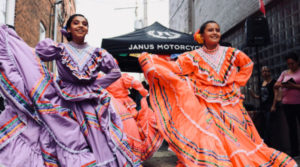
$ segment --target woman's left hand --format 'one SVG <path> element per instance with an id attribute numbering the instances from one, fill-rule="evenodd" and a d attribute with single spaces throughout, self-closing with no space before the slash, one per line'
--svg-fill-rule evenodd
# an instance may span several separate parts
<path id="1" fill-rule="evenodd" d="M 292 82 L 288 82 L 284 84 L 282 84 L 282 87 L 290 89 L 294 89 L 297 88 L 297 84 L 296 84 Z"/>

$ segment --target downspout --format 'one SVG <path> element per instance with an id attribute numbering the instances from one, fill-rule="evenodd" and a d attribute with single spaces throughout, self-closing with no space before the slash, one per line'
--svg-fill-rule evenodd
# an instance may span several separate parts
<path id="1" fill-rule="evenodd" d="M 57 5 L 63 1 L 57 0 L 56 1 L 54 5 L 54 29 L 53 40 L 57 42 L 57 23 L 58 21 L 57 22 L 58 14 L 57 9 L 58 9 Z"/>
<path id="2" fill-rule="evenodd" d="M 52 0 L 49 0 L 50 6 L 49 20 L 49 30 L 48 31 L 49 35 L 48 33 L 48 38 L 51 38 L 51 32 L 52 18 L 53 5 L 51 1 Z"/>
<path id="3" fill-rule="evenodd" d="M 56 2 L 54 4 L 54 24 L 53 31 L 54 29 L 53 36 L 53 41 L 57 42 L 57 28 L 58 18 L 58 14 L 57 9 L 58 9 L 57 5 L 63 2 L 61 1 L 63 0 L 56 0 Z M 54 61 L 53 63 L 53 72 L 57 75 L 58 75 L 56 63 Z"/>
<path id="4" fill-rule="evenodd" d="M 10 25 L 14 26 L 15 14 L 15 2 L 17 1 L 13 0 L 6 0 L 6 10 L 5 21 L 6 19 L 5 23 Z"/>

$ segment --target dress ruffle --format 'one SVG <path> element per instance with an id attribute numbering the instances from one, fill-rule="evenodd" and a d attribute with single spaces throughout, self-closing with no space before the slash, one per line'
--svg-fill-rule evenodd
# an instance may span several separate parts
<path id="1" fill-rule="evenodd" d="M 107 91 L 103 88 L 101 86 L 97 79 L 93 82 L 89 84 L 76 84 L 64 81 L 63 81 L 59 78 L 55 76 L 54 79 L 55 80 L 54 85 L 59 95 L 66 100 L 71 101 L 81 101 L 87 99 L 96 99 L 101 98 L 107 96 Z"/>
<path id="2" fill-rule="evenodd" d="M 234 66 L 233 65 L 239 52 L 237 49 L 225 47 L 221 47 L 219 48 L 223 50 L 222 51 L 221 55 L 215 58 L 216 59 L 220 61 L 223 61 L 218 63 L 217 67 L 215 67 L 211 64 L 214 64 L 213 60 L 207 60 L 203 57 L 197 55 L 205 54 L 204 53 L 204 51 L 200 49 L 189 52 L 187 52 L 185 56 L 180 57 L 180 61 L 191 61 L 194 66 L 198 69 L 200 70 L 196 71 L 203 77 L 203 81 L 207 84 L 211 84 L 217 86 L 224 86 L 228 84 L 228 80 L 233 70 L 235 70 Z"/>
<path id="3" fill-rule="evenodd" d="M 97 48 L 90 54 L 90 58 L 89 59 L 83 67 L 83 69 L 79 69 L 78 65 L 76 61 L 72 59 L 68 52 L 64 46 L 64 50 L 60 53 L 62 53 L 62 57 L 61 57 L 63 65 L 64 64 L 72 71 L 73 75 L 77 77 L 78 79 L 89 80 L 95 75 L 94 73 L 98 74 L 98 71 L 96 71 L 99 66 L 99 64 L 102 60 L 102 57 L 106 57 L 104 56 L 108 53 L 107 52 L 105 49 Z"/>
<path id="4" fill-rule="evenodd" d="M 13 166 L 36 167 L 46 166 L 57 167 L 61 166 L 70 167 L 79 167 L 87 165 L 96 166 L 96 161 L 92 155 L 91 157 L 91 152 L 85 152 L 78 154 L 71 153 L 62 148 L 57 145 L 53 139 L 49 134 L 46 129 L 36 127 L 34 128 L 31 126 L 33 122 L 28 123 L 28 128 L 19 135 L 9 142 L 5 147 L 1 149 L 0 154 L 0 164 L 7 166 Z M 37 137 L 36 134 L 40 134 Z"/>
<path id="5" fill-rule="evenodd" d="M 142 108 L 138 111 L 134 108 L 127 108 L 126 104 L 124 104 L 124 98 L 121 99 L 112 97 L 112 103 L 115 109 L 121 117 L 123 126 L 124 134 L 126 135 L 126 139 L 131 148 L 133 152 L 137 157 L 143 161 L 151 158 L 154 153 L 159 149 L 162 143 L 163 139 L 159 132 L 156 124 L 156 120 L 153 111 L 149 108 L 145 97 L 141 100 Z"/>
<path id="6" fill-rule="evenodd" d="M 143 95 L 147 95 L 148 91 L 142 86 L 141 82 L 137 81 L 131 76 L 123 72 L 122 77 L 108 87 L 106 88 L 110 94 L 112 103 L 114 108 L 120 116 L 122 120 L 123 128 L 126 139 L 131 148 L 133 152 L 137 157 L 143 161 L 148 159 L 152 156 L 154 152 L 158 150 L 162 143 L 163 139 L 158 130 L 156 123 L 155 116 L 153 112 L 149 107 L 145 96 L 141 100 L 141 109 L 139 110 L 136 109 L 136 103 L 128 96 L 129 92 L 129 87 L 143 93 Z"/>
<path id="7" fill-rule="evenodd" d="M 208 102 L 214 103 L 218 103 L 225 106 L 226 105 L 234 105 L 238 103 L 241 98 L 244 98 L 240 91 L 240 88 L 233 83 L 232 85 L 221 87 L 217 87 L 209 85 L 205 86 L 205 85 L 198 86 L 195 91 L 195 94 L 201 98 Z"/>

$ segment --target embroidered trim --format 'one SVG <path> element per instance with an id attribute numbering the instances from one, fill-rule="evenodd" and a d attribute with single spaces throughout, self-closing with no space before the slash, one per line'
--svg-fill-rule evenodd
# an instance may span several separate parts
<path id="1" fill-rule="evenodd" d="M 208 64 L 219 74 L 221 68 L 223 64 L 224 60 L 226 56 L 226 51 L 227 53 L 228 48 L 220 47 L 214 53 L 210 54 L 206 52 L 205 51 L 203 48 L 201 48 L 195 51 L 203 58 L 203 60 Z"/>
<path id="2" fill-rule="evenodd" d="M 203 74 L 207 75 L 207 80 L 211 81 L 215 86 L 225 86 L 227 83 L 228 78 L 234 68 L 233 69 L 233 64 L 236 58 L 236 53 L 237 49 L 233 49 L 233 51 L 227 55 L 228 49 L 228 47 L 226 47 L 225 58 L 228 60 L 224 60 L 223 64 L 227 62 L 227 68 L 223 70 L 221 66 L 220 73 L 222 69 L 222 74 L 219 75 L 222 75 L 218 77 L 213 74 L 212 73 L 211 71 L 204 66 L 204 67 L 198 62 L 202 61 L 198 59 L 200 58 L 203 60 L 204 60 L 198 52 L 196 51 L 197 54 L 195 55 L 191 53 L 188 53 L 187 56 L 192 62 L 194 66 L 196 66 L 199 70 L 197 71 L 201 74 Z M 219 78 L 221 79 L 218 79 Z"/>
<path id="3" fill-rule="evenodd" d="M 78 54 L 74 53 L 73 53 L 66 49 L 67 53 L 64 52 L 63 51 L 61 60 L 62 64 L 64 64 L 71 70 L 73 75 L 79 79 L 82 80 L 87 80 L 91 79 L 92 76 L 96 69 L 98 68 L 103 57 L 109 54 L 105 49 L 103 49 L 99 48 L 99 53 L 95 51 L 98 50 L 98 48 L 94 48 L 88 47 L 89 51 L 85 51 L 88 53 L 92 53 L 89 55 L 92 56 L 88 59 L 89 58 L 84 58 L 84 63 L 81 63 L 82 67 L 79 67 L 77 63 L 74 59 L 74 56 Z M 91 49 L 93 49 L 94 50 L 92 52 Z M 67 48 L 66 45 L 65 48 Z"/>
<path id="4" fill-rule="evenodd" d="M 61 80 L 56 76 L 55 76 L 54 86 L 57 91 L 59 96 L 66 100 L 71 100 L 76 101 L 77 99 L 86 98 L 90 99 L 93 98 L 97 98 L 101 99 L 106 96 L 107 96 L 108 93 L 106 89 L 105 89 L 100 85 L 91 92 L 87 91 L 85 92 L 81 92 L 81 94 L 76 94 L 69 92 L 64 91 L 66 90 L 61 89 L 60 85 L 59 84 Z"/>
<path id="5" fill-rule="evenodd" d="M 258 145 L 256 145 L 256 148 L 251 151 L 248 151 L 248 152 L 242 149 L 237 150 L 230 155 L 230 159 L 231 158 L 237 154 L 240 153 L 244 153 L 248 156 L 255 153 L 256 152 L 263 146 L 263 139 L 262 142 Z"/>
<path id="6" fill-rule="evenodd" d="M 83 68 L 87 62 L 91 59 L 94 52 L 95 52 L 95 48 L 94 48 L 90 46 L 84 47 L 86 48 L 79 49 L 73 46 L 72 44 L 68 43 L 66 44 L 62 44 L 64 45 L 66 50 L 69 54 L 69 55 L 72 59 L 74 63 L 74 64 L 78 66 L 78 70 L 81 71 L 83 70 Z"/>

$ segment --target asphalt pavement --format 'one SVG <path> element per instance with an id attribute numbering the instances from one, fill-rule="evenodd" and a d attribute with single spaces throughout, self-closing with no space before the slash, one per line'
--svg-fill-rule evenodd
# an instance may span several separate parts
<path id="1" fill-rule="evenodd" d="M 154 155 L 148 160 L 143 162 L 143 167 L 175 167 L 177 163 L 177 158 L 175 154 L 171 151 L 168 150 L 168 146 L 166 142 L 164 141 L 162 145 L 158 151 L 154 153 Z"/>
<path id="2" fill-rule="evenodd" d="M 149 160 L 143 162 L 143 167 L 175 167 L 177 163 L 177 158 L 175 154 L 171 151 L 168 150 L 168 147 L 166 143 L 164 142 L 160 149 L 155 153 L 154 154 Z M 299 167 L 300 165 L 300 156 L 294 158 L 297 163 Z"/>

